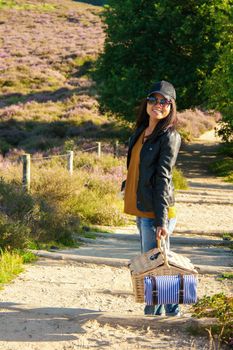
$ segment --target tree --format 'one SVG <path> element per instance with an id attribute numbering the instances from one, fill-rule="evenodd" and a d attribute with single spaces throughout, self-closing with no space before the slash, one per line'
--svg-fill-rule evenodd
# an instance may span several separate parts
<path id="1" fill-rule="evenodd" d="M 229 43 L 226 47 L 224 53 L 221 55 L 219 60 L 212 72 L 211 76 L 207 79 L 206 84 L 206 92 L 209 97 L 207 107 L 220 111 L 222 115 L 222 119 L 220 122 L 220 128 L 218 134 L 222 137 L 223 141 L 228 142 L 233 142 L 233 35 L 229 39 Z"/>
<path id="2" fill-rule="evenodd" d="M 233 0 L 189 0 L 185 2 L 181 0 L 160 0 L 156 1 L 146 0 L 109 0 L 103 15 L 106 26 L 106 39 L 104 49 L 97 62 L 95 76 L 101 105 L 104 110 L 113 112 L 129 120 L 134 120 L 134 107 L 147 92 L 153 82 L 164 79 L 172 82 L 178 91 L 178 107 L 182 109 L 200 105 L 205 102 L 207 97 L 203 93 L 203 88 L 206 77 L 210 75 L 226 43 L 226 39 L 223 33 L 227 30 L 227 25 L 230 21 L 230 8 Z"/>

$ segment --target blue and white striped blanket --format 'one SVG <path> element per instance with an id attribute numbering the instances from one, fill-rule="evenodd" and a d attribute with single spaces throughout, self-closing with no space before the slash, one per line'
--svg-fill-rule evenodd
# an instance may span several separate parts
<path id="1" fill-rule="evenodd" d="M 155 292 L 157 297 L 157 304 L 176 304 L 180 303 L 189 304 L 196 303 L 197 299 L 197 280 L 196 276 L 192 275 L 183 275 L 183 283 L 181 281 L 182 276 L 178 275 L 172 276 L 154 276 L 156 277 L 149 276 L 144 278 L 144 298 L 147 305 L 151 305 L 155 304 L 154 298 Z M 183 284 L 183 291 L 181 289 L 181 285 Z"/>
<path id="2" fill-rule="evenodd" d="M 144 280 L 144 293 L 145 301 L 147 305 L 152 305 L 154 304 L 153 299 L 153 291 L 155 291 L 155 278 L 151 277 L 145 277 Z"/>
<path id="3" fill-rule="evenodd" d="M 192 275 L 185 275 L 183 276 L 184 282 L 184 290 L 183 299 L 183 303 L 186 304 L 196 303 L 197 301 L 197 280 L 196 276 Z"/>
<path id="4" fill-rule="evenodd" d="M 177 304 L 180 302 L 179 301 L 180 279 L 178 275 L 176 276 L 157 276 L 156 279 L 156 284 L 158 296 L 158 304 Z"/>

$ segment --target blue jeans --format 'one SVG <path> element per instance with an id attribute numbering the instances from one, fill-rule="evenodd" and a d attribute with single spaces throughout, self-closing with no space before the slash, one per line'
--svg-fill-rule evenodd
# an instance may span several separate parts
<path id="1" fill-rule="evenodd" d="M 141 248 L 141 253 L 144 253 L 152 249 L 157 247 L 156 237 L 156 233 L 155 220 L 150 218 L 145 218 L 137 217 L 136 220 L 138 231 L 139 229 Z M 165 312 L 167 316 L 176 316 L 179 312 L 179 304 L 167 304 L 165 305 L 159 304 L 157 305 L 146 305 L 144 310 L 144 314 L 149 315 L 161 315 L 165 308 Z M 172 219 L 168 220 L 168 229 L 169 235 L 166 239 L 168 249 L 170 249 L 170 242 L 169 237 L 172 233 L 175 227 L 176 221 L 175 217 Z"/>

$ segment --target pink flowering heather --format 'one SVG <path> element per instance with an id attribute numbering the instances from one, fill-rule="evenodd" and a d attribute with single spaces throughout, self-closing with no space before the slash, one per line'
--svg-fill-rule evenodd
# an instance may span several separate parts
<path id="1" fill-rule="evenodd" d="M 178 130 L 183 131 L 189 135 L 189 138 L 198 137 L 202 133 L 207 130 L 209 130 L 213 128 L 220 117 L 218 113 L 211 114 L 200 110 L 196 108 L 196 109 L 193 110 L 189 109 L 178 113 Z"/>

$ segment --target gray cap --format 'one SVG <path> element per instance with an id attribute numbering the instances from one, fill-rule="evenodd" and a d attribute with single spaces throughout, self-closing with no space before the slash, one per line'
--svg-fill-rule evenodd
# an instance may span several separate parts
<path id="1" fill-rule="evenodd" d="M 176 92 L 174 86 L 170 83 L 166 81 L 162 80 L 162 81 L 157 82 L 153 85 L 148 93 L 148 95 L 150 95 L 154 93 L 158 93 L 164 96 L 168 100 L 172 98 L 175 100 L 176 100 Z"/>

